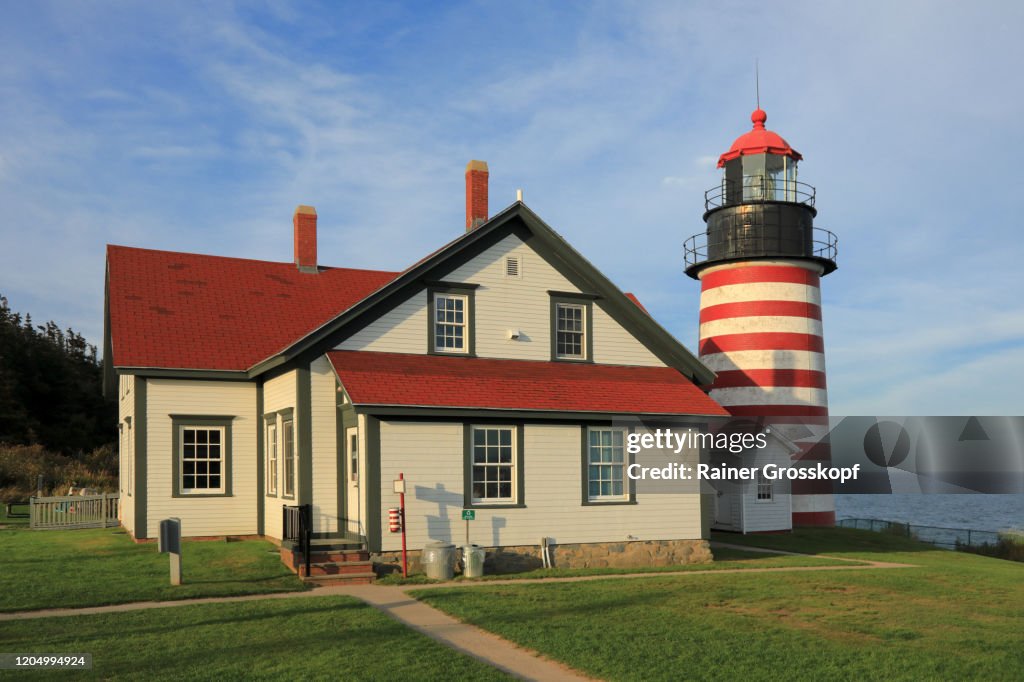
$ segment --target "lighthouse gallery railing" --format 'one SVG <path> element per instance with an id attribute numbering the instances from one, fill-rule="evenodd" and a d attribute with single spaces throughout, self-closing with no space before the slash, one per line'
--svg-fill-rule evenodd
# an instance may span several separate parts
<path id="1" fill-rule="evenodd" d="M 832 231 L 823 228 L 813 227 L 810 253 L 804 255 L 836 262 L 838 253 L 838 238 Z M 709 249 L 728 245 L 724 243 L 709 243 L 707 232 L 692 235 L 684 243 L 684 259 L 686 268 L 709 260 Z M 760 255 L 771 255 L 772 248 L 775 243 L 774 239 L 762 231 L 761 233 L 748 236 L 732 234 L 728 246 L 733 247 L 740 246 L 743 250 L 756 249 Z M 779 252 L 778 257 L 793 257 L 793 255 Z"/>

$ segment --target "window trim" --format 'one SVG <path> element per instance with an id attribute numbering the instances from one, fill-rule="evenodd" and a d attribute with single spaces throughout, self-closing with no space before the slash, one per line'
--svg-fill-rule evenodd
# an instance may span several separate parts
<path id="1" fill-rule="evenodd" d="M 131 415 L 124 418 L 124 427 L 121 431 L 122 441 L 122 447 L 121 452 L 124 457 L 125 493 L 128 496 L 133 496 L 134 453 L 133 450 L 134 443 L 133 420 Z"/>
<path id="2" fill-rule="evenodd" d="M 769 504 L 775 502 L 773 480 L 764 476 L 763 471 L 759 469 L 754 482 L 754 498 L 755 504 Z M 761 497 L 761 486 L 766 484 L 768 492 L 768 497 Z"/>
<path id="3" fill-rule="evenodd" d="M 279 497 L 279 484 L 280 464 L 277 414 L 264 415 L 264 451 L 265 483 L 266 497 Z M 273 469 L 271 465 L 270 449 L 273 445 Z M 273 429 L 274 435 L 273 439 L 269 438 L 271 429 Z M 273 470 L 273 478 L 270 477 Z"/>
<path id="4" fill-rule="evenodd" d="M 232 426 L 235 416 L 208 415 L 170 415 L 172 424 L 172 478 L 171 482 L 173 498 L 213 498 L 232 497 Z M 222 468 L 223 490 L 216 492 L 184 492 L 181 485 L 181 470 L 183 450 L 182 429 L 187 427 L 210 428 L 224 428 L 224 441 L 222 445 Z"/>
<path id="5" fill-rule="evenodd" d="M 463 476 L 464 496 L 463 507 L 469 509 L 498 509 L 525 508 L 524 429 L 524 424 L 476 422 L 465 422 L 463 426 L 464 446 L 464 469 Z M 513 482 L 514 501 L 486 502 L 474 500 L 472 488 L 473 444 L 473 433 L 476 428 L 490 429 L 503 428 L 512 430 L 514 450 L 512 484 Z"/>
<path id="6" fill-rule="evenodd" d="M 358 427 L 349 427 L 346 431 L 345 435 L 348 464 L 348 483 L 357 489 L 359 486 L 359 466 L 360 460 Z"/>
<path id="7" fill-rule="evenodd" d="M 280 423 L 280 439 L 281 445 L 279 454 L 281 461 L 279 495 L 280 499 L 291 500 L 296 500 L 298 484 L 298 459 L 295 420 L 292 411 L 282 413 Z M 291 424 L 292 437 L 291 442 L 291 455 L 292 489 L 291 495 L 287 492 L 288 458 L 285 448 L 285 424 Z"/>
<path id="8" fill-rule="evenodd" d="M 591 294 L 581 294 L 549 291 L 550 299 L 550 356 L 552 361 L 576 363 L 593 363 L 593 301 L 598 297 Z M 557 351 L 558 315 L 558 305 L 570 305 L 582 307 L 584 311 L 584 357 L 578 358 L 560 356 Z"/>
<path id="9" fill-rule="evenodd" d="M 479 285 L 457 283 L 437 282 L 428 284 L 427 346 L 428 354 L 433 355 L 455 357 L 476 357 L 475 332 L 475 291 Z M 458 351 L 452 351 L 438 350 L 436 346 L 435 333 L 435 299 L 437 295 L 444 296 L 460 296 L 466 299 L 465 346 L 464 350 Z"/>
<path id="10" fill-rule="evenodd" d="M 287 407 L 275 411 L 263 413 L 264 423 L 264 474 L 266 478 L 264 482 L 265 490 L 265 497 L 280 499 L 282 490 L 281 480 L 281 474 L 283 470 L 280 444 L 281 424 L 283 420 L 292 419 L 294 414 L 294 407 Z M 266 430 L 272 423 L 275 427 L 277 432 L 277 448 L 276 453 L 278 465 L 277 472 L 276 491 L 271 493 L 267 484 L 269 477 L 269 463 L 266 457 L 266 449 L 267 443 Z"/>
<path id="11" fill-rule="evenodd" d="M 610 424 L 603 424 L 596 423 L 581 425 L 581 506 L 602 506 L 633 505 L 637 504 L 635 481 L 627 476 L 627 472 L 630 465 L 635 464 L 635 454 L 630 453 L 626 446 L 628 435 L 634 431 L 634 426 L 617 426 Z M 589 434 L 592 429 L 609 430 L 616 429 L 624 431 L 624 453 L 623 474 L 625 494 L 622 498 L 616 498 L 605 500 L 591 499 L 589 493 Z"/>

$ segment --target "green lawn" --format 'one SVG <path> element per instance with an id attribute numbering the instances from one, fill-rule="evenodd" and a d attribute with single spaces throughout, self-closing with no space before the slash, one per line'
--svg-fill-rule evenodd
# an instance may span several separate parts
<path id="1" fill-rule="evenodd" d="M 278 553 L 271 543 L 256 540 L 233 542 L 183 542 L 183 586 L 169 586 L 169 556 L 158 553 L 156 543 L 136 544 L 120 529 L 37 531 L 0 529 L 0 611 L 91 606 L 145 600 L 169 600 L 208 596 L 223 596 L 303 590 L 305 585 L 281 563 Z"/>
<path id="2" fill-rule="evenodd" d="M 343 597 L 313 597 L 237 603 L 193 605 L 123 613 L 0 622 L 0 638 L 4 651 L 24 653 L 92 653 L 92 673 L 35 672 L 22 678 L 41 679 L 120 679 L 131 680 L 234 679 L 413 680 L 488 680 L 509 679 L 500 672 L 429 639 L 354 599 Z"/>
<path id="3" fill-rule="evenodd" d="M 457 575 L 455 581 L 480 582 L 503 580 L 545 579 L 588 576 L 711 571 L 762 568 L 809 566 L 837 566 L 864 565 L 862 561 L 852 562 L 823 557 L 771 556 L 763 553 L 746 551 L 729 548 L 714 548 L 713 552 L 715 559 L 713 563 L 664 566 L 644 566 L 632 568 L 620 568 L 540 569 L 519 573 L 487 575 L 477 579 L 466 579 Z M 399 573 L 394 573 L 377 580 L 381 584 L 404 585 L 429 584 L 438 583 L 419 573 L 404 580 Z"/>
<path id="4" fill-rule="evenodd" d="M 1024 566 L 1017 563 L 931 548 L 909 540 L 863 531 L 832 529 L 775 536 L 723 536 L 725 541 L 915 564 L 914 568 L 867 570 L 744 574 L 733 571 L 710 571 L 690 576 L 574 583 L 435 588 L 412 593 L 423 601 L 596 676 L 616 680 L 733 679 L 1024 679 L 1024 648 L 1020 632 L 1024 616 Z"/>
<path id="5" fill-rule="evenodd" d="M 0 504 L 0 526 L 4 525 L 21 526 L 28 526 L 30 518 L 28 517 L 29 509 L 29 504 L 19 505 L 13 505 L 12 510 L 16 515 L 12 518 L 7 517 L 7 504 Z"/>

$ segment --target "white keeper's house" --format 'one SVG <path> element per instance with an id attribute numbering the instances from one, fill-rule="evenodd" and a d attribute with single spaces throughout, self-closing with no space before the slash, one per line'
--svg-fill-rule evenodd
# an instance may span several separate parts
<path id="1" fill-rule="evenodd" d="M 639 420 L 669 420 L 702 429 L 709 418 L 728 415 L 704 390 L 716 376 L 520 200 L 488 219 L 486 164 L 475 160 L 467 167 L 467 231 L 399 273 L 323 266 L 317 254 L 317 215 L 312 207 L 298 206 L 293 219 L 294 258 L 282 263 L 114 246 L 107 248 L 104 360 L 107 392 L 120 404 L 122 524 L 136 540 L 155 538 L 161 519 L 180 518 L 185 537 L 261 536 L 286 543 L 295 535 L 286 509 L 298 508 L 315 541 L 357 549 L 379 562 L 395 561 L 401 538 L 388 530 L 388 510 L 399 505 L 392 483 L 402 473 L 406 481 L 408 547 L 415 552 L 431 541 L 462 542 L 462 509 L 475 509 L 472 541 L 489 548 L 489 559 L 539 564 L 541 538 L 551 538 L 555 565 L 619 565 L 707 561 L 707 537 L 715 514 L 715 495 L 701 495 L 696 483 L 645 495 L 626 477 L 626 466 L 651 455 L 629 455 L 624 438 Z M 709 455 L 693 450 L 680 455 L 692 464 Z"/>

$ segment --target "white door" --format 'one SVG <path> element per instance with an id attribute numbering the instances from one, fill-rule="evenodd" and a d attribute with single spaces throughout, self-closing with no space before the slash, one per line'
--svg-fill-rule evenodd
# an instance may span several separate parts
<path id="1" fill-rule="evenodd" d="M 362 460 L 359 446 L 358 431 L 356 427 L 351 427 L 346 430 L 345 436 L 346 440 L 345 448 L 346 506 L 347 531 L 360 535 L 364 534 L 363 524 L 360 515 L 360 482 L 363 474 L 362 467 Z"/>
<path id="2" fill-rule="evenodd" d="M 715 502 L 714 525 L 719 528 L 739 530 L 741 521 L 738 507 L 740 503 L 739 495 L 728 488 L 732 488 L 724 482 L 719 482 L 718 485 L 723 486 L 716 491 Z"/>

